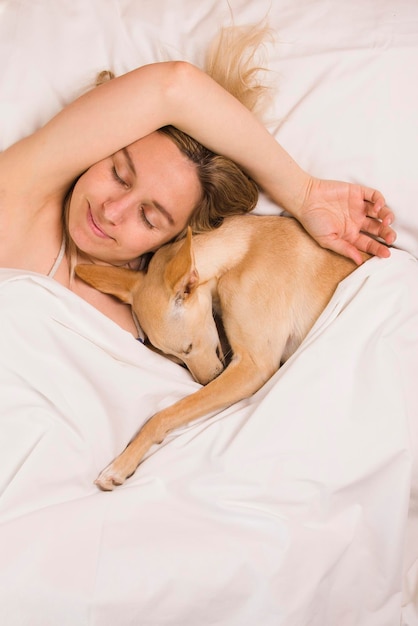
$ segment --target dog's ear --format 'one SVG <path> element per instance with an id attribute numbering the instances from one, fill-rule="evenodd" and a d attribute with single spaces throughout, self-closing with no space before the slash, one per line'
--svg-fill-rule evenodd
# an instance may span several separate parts
<path id="1" fill-rule="evenodd" d="M 188 226 L 187 235 L 184 242 L 174 256 L 169 262 L 166 267 L 164 276 L 166 284 L 176 297 L 183 299 L 190 295 L 198 285 L 199 277 L 195 264 L 192 242 L 192 230 Z"/>
<path id="2" fill-rule="evenodd" d="M 80 264 L 75 267 L 75 274 L 83 280 L 100 291 L 116 296 L 123 302 L 132 304 L 132 293 L 142 276 L 141 272 L 136 271 L 124 268 L 96 265 L 87 265 Z"/>

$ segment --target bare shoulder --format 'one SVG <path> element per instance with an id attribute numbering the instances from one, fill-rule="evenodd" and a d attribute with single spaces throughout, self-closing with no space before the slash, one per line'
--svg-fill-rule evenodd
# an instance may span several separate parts
<path id="1" fill-rule="evenodd" d="M 40 165 L 42 158 L 42 146 L 40 140 L 38 143 L 36 134 L 24 138 L 9 147 L 0 154 L 0 191 L 3 196 L 6 195 L 10 203 L 14 200 L 18 203 L 22 197 L 27 197 L 26 205 L 36 205 L 51 194 L 52 186 L 48 185 L 46 181 L 46 177 L 42 174 Z"/>
<path id="2" fill-rule="evenodd" d="M 62 238 L 62 227 L 61 223 L 62 207 L 61 197 L 49 198 L 36 191 L 30 194 L 30 189 L 25 187 L 24 177 L 24 172 L 10 168 L 3 152 L 0 156 L 0 267 L 22 269 L 47 274 L 52 265 Z"/>

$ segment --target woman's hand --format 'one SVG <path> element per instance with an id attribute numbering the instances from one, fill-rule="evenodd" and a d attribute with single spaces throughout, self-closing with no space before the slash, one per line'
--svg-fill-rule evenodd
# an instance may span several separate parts
<path id="1" fill-rule="evenodd" d="M 390 252 L 386 245 L 376 240 L 376 236 L 388 245 L 393 244 L 397 235 L 391 227 L 394 219 L 394 214 L 385 204 L 385 199 L 379 191 L 359 185 L 310 177 L 303 203 L 296 216 L 310 235 L 322 246 L 352 259 L 359 265 L 363 262 L 362 251 L 380 257 L 390 257 Z"/>

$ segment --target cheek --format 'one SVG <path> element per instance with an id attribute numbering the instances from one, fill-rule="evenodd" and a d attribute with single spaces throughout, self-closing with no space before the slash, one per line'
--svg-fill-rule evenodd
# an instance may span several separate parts
<path id="1" fill-rule="evenodd" d="M 92 197 L 103 195 L 104 194 L 108 184 L 108 177 L 104 162 L 100 162 L 92 166 L 81 175 L 74 186 L 73 194 L 75 192 L 80 196 L 88 195 Z"/>
<path id="2" fill-rule="evenodd" d="M 156 252 L 167 241 L 157 235 L 153 235 L 139 228 L 134 229 L 130 228 L 125 236 L 121 236 L 119 241 L 127 257 L 134 259 L 144 254 Z"/>

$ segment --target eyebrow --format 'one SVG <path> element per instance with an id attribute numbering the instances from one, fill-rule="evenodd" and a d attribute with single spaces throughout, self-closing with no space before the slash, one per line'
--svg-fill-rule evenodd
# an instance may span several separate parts
<path id="1" fill-rule="evenodd" d="M 133 160 L 129 151 L 127 147 L 124 147 L 121 151 L 125 157 L 127 165 L 132 174 L 137 178 L 137 174 Z M 174 220 L 170 212 L 163 206 L 157 201 L 153 200 L 152 203 L 166 218 L 170 224 L 170 225 L 175 226 Z"/>

